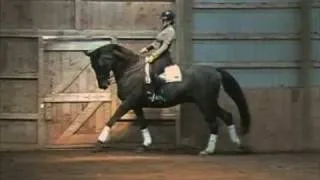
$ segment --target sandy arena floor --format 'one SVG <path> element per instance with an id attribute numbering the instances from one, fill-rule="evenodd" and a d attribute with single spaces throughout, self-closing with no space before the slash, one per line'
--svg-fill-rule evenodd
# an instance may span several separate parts
<path id="1" fill-rule="evenodd" d="M 121 180 L 164 180 L 162 179 L 174 180 L 258 180 L 320 180 L 320 154 L 252 154 L 246 155 L 218 154 L 214 156 L 204 157 L 188 154 L 180 154 L 151 152 L 142 154 L 128 151 L 118 151 L 104 152 L 95 154 L 87 150 L 69 150 L 67 151 L 50 151 L 16 152 L 4 152 L 0 154 L 1 161 L 0 176 L 0 180 Z"/>

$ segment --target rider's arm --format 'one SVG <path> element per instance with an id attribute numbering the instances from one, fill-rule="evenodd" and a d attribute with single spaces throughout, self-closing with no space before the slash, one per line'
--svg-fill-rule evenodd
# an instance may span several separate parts
<path id="1" fill-rule="evenodd" d="M 155 59 L 161 55 L 162 53 L 168 49 L 171 43 L 175 37 L 175 33 L 174 29 L 169 28 L 164 32 L 163 33 L 161 37 L 160 37 L 162 41 L 162 45 L 156 50 L 152 54 L 153 57 L 154 55 L 154 59 Z"/>
<path id="2" fill-rule="evenodd" d="M 146 49 L 149 51 L 152 50 L 156 48 L 158 48 L 158 44 L 159 44 L 157 41 L 158 40 L 153 41 L 152 43 L 147 46 L 146 45 Z"/>
<path id="3" fill-rule="evenodd" d="M 145 53 L 150 51 L 154 49 L 159 47 L 159 44 L 157 40 L 154 41 L 150 44 L 140 50 L 140 53 Z"/>

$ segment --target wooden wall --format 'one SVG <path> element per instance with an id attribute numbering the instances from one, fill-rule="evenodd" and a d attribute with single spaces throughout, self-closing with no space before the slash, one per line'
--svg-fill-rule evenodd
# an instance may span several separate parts
<path id="1" fill-rule="evenodd" d="M 58 37 L 75 36 L 87 37 L 116 36 L 119 42 L 127 47 L 137 51 L 150 42 L 159 29 L 160 25 L 159 16 L 164 9 L 175 9 L 175 1 L 164 0 L 136 1 L 64 0 L 0 0 L 0 52 L 0 149 L 19 149 L 44 147 L 79 146 L 84 146 L 92 144 L 106 121 L 115 110 L 120 101 L 115 97 L 116 90 L 114 86 L 103 92 L 98 89 L 93 71 L 88 64 L 88 59 L 78 50 L 61 50 L 58 46 L 62 45 L 66 47 L 72 43 L 66 41 L 67 45 L 40 38 L 42 36 L 54 36 Z M 161 144 L 175 144 L 175 130 L 176 108 L 148 112 L 148 117 L 153 118 L 151 129 L 154 133 L 155 141 Z M 142 140 L 137 126 L 132 126 L 133 115 L 130 113 L 114 128 L 113 139 L 126 143 L 138 143 Z M 165 120 L 159 120 L 160 115 L 164 115 Z"/>
<path id="2" fill-rule="evenodd" d="M 191 53 L 186 59 L 189 63 L 211 65 L 215 67 L 223 67 L 234 75 L 246 93 L 252 115 L 252 131 L 245 139 L 254 151 L 262 152 L 312 150 L 319 150 L 320 140 L 318 131 L 319 127 L 319 111 L 315 110 L 319 102 L 319 53 L 317 49 L 319 42 L 319 1 L 298 0 L 286 1 L 260 0 L 253 1 L 243 0 L 226 1 L 214 0 L 196 0 L 188 5 L 185 19 L 191 20 L 188 26 L 192 32 L 188 32 L 186 51 Z M 200 148 L 206 145 L 209 131 L 203 119 L 195 106 L 184 106 L 181 120 L 182 132 L 182 143 Z M 223 150 L 229 149 L 234 150 L 226 132 L 225 126 L 221 123 L 221 128 L 218 149 Z M 239 119 L 238 112 L 234 103 L 224 95 L 220 100 L 226 109 L 233 113 L 235 121 L 239 125 Z"/>
<path id="3" fill-rule="evenodd" d="M 14 149 L 37 148 L 47 145 L 51 147 L 70 145 L 79 145 L 83 146 L 94 141 L 105 120 L 110 116 L 119 102 L 114 97 L 116 89 L 111 87 L 107 93 L 103 93 L 96 87 L 92 70 L 86 67 L 86 58 L 77 51 L 64 51 L 53 49 L 49 46 L 42 46 L 38 37 L 47 35 L 54 36 L 71 36 L 75 35 L 86 37 L 116 35 L 120 43 L 137 51 L 152 40 L 159 27 L 158 15 L 162 10 L 171 8 L 177 11 L 179 18 L 177 29 L 181 46 L 177 46 L 177 59 L 185 61 L 193 57 L 192 40 L 212 41 L 216 43 L 235 40 L 243 41 L 248 38 L 256 42 L 266 37 L 260 35 L 236 34 L 229 36 L 224 33 L 193 34 L 192 13 L 194 9 L 203 9 L 206 13 L 217 7 L 219 12 L 230 9 L 237 9 L 254 10 L 257 4 L 244 0 L 236 1 L 249 3 L 243 6 L 239 3 L 232 4 L 212 3 L 210 7 L 200 6 L 192 8 L 192 1 L 180 0 L 121 1 L 83 0 L 0 0 L 0 149 Z M 311 118 L 304 117 L 302 110 L 304 104 L 303 91 L 298 87 L 284 87 L 273 83 L 274 78 L 267 77 L 268 82 L 276 86 L 270 87 L 249 87 L 244 84 L 245 90 L 253 117 L 252 133 L 245 139 L 257 151 L 294 151 L 308 148 L 313 149 L 320 149 L 319 130 L 320 126 L 318 106 L 320 101 L 319 84 L 318 78 L 314 78 L 315 84 L 311 94 L 312 101 L 311 112 Z M 205 123 L 195 107 L 187 105 L 182 108 L 182 120 L 176 128 L 174 122 L 170 119 L 175 118 L 173 110 L 163 110 L 170 117 L 163 121 L 153 120 L 151 130 L 156 144 L 172 144 L 177 135 L 175 129 L 181 129 L 182 139 L 181 143 L 197 147 L 203 147 L 207 141 L 208 133 Z M 136 126 L 132 126 L 124 119 L 117 127 L 114 134 L 114 139 L 120 142 L 138 143 L 141 139 Z M 313 35 L 315 58 L 314 67 L 315 77 L 319 76 L 318 66 L 319 55 L 316 51 L 319 27 L 317 4 L 313 14 Z M 238 113 L 234 104 L 224 95 L 220 99 L 224 107 L 233 113 L 237 124 L 239 122 Z M 218 148 L 223 149 L 233 148 L 222 125 Z M 279 2 L 279 9 L 293 8 L 297 9 L 296 4 L 284 3 Z M 275 33 L 276 40 L 282 41 L 283 37 L 299 40 L 296 35 L 283 36 Z M 298 65 L 292 62 L 280 64 L 290 68 L 297 69 Z M 237 74 L 246 83 L 253 83 L 244 76 Z M 258 63 L 256 62 L 251 66 L 244 62 L 246 67 L 257 68 Z M 211 52 L 207 57 L 215 59 L 217 54 Z M 236 68 L 243 67 L 238 63 L 234 63 L 231 67 Z M 262 3 L 261 9 L 273 7 Z M 278 66 L 269 63 L 262 66 L 272 67 Z M 69 77 L 74 80 L 69 84 L 65 80 Z M 258 85 L 266 85 L 256 78 Z M 211 28 L 222 28 L 215 23 Z M 260 51 L 265 57 L 269 57 L 268 53 Z M 159 117 L 159 111 L 150 116 Z M 293 61 L 291 53 L 286 58 Z M 61 88 L 61 84 L 68 84 L 66 88 Z M 254 60 L 261 55 L 255 53 Z M 238 28 L 229 26 L 232 31 Z M 129 114 L 126 119 L 133 119 Z M 205 27 L 205 23 L 197 25 Z M 252 70 L 258 74 L 260 70 Z M 194 1 L 199 4 L 203 1 Z M 263 32 L 267 30 L 260 27 Z M 229 17 L 227 12 L 224 17 Z"/>
<path id="4" fill-rule="evenodd" d="M 38 106 L 37 101 L 38 97 L 37 88 L 37 62 L 38 50 L 37 41 L 31 38 L 1 38 L 0 47 L 0 53 L 1 57 L 0 62 L 0 117 L 0 139 L 2 143 L 10 143 L 13 147 L 17 144 L 24 144 L 27 146 L 37 143 L 37 110 Z"/>

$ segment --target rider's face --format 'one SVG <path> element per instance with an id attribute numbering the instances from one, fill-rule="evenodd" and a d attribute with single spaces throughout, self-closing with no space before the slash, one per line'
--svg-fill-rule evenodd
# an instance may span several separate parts
<path id="1" fill-rule="evenodd" d="M 165 26 L 169 24 L 170 22 L 170 21 L 163 19 L 161 19 L 162 23 L 162 26 Z"/>

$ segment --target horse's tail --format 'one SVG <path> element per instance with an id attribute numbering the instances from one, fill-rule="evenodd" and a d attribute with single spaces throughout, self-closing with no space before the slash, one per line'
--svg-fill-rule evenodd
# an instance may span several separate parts
<path id="1" fill-rule="evenodd" d="M 231 74 L 224 70 L 220 68 L 217 68 L 217 71 L 221 74 L 222 78 L 222 84 L 225 91 L 233 100 L 237 106 L 240 114 L 241 120 L 241 124 L 242 132 L 243 134 L 247 134 L 249 132 L 251 123 L 251 118 L 249 110 L 245 96 L 239 84 L 236 80 Z"/>

